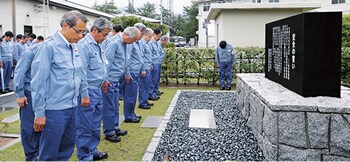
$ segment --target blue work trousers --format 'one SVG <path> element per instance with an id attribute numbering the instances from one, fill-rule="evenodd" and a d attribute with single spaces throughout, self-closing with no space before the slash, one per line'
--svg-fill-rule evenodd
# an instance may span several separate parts
<path id="1" fill-rule="evenodd" d="M 81 99 L 78 100 L 77 115 L 77 135 L 76 140 L 77 152 L 77 156 L 79 160 L 87 161 L 92 160 L 94 155 L 98 155 L 98 151 L 97 147 L 100 142 L 100 129 L 102 117 L 103 106 L 102 89 L 88 89 L 90 100 L 90 105 L 86 107 L 81 106 Z"/>
<path id="2" fill-rule="evenodd" d="M 138 73 L 131 73 L 131 75 L 132 79 L 131 79 L 129 84 L 126 83 L 124 79 L 124 86 L 125 84 L 124 91 L 124 115 L 126 120 L 130 120 L 135 118 L 136 117 L 135 110 L 137 94 L 139 81 L 140 74 Z"/>
<path id="3" fill-rule="evenodd" d="M 225 62 L 219 63 L 219 72 L 220 86 L 223 87 L 231 87 L 232 81 L 232 63 L 233 65 L 232 61 L 228 62 Z M 226 85 L 225 82 L 225 81 L 227 81 Z"/>
<path id="4" fill-rule="evenodd" d="M 158 97 L 156 95 L 157 86 L 159 90 L 159 86 L 158 83 L 159 85 L 160 76 L 161 64 L 153 64 L 153 67 L 151 79 L 151 84 L 149 93 L 149 97 L 154 98 Z"/>
<path id="5" fill-rule="evenodd" d="M 119 91 L 119 98 L 123 97 L 121 98 L 123 98 L 124 94 L 124 84 L 123 83 L 124 77 L 122 77 L 119 81 L 119 87 L 118 85 Z"/>
<path id="6" fill-rule="evenodd" d="M 108 87 L 108 91 L 105 93 L 103 93 L 103 125 L 104 133 L 107 137 L 108 136 L 115 134 L 115 130 L 118 130 L 119 122 L 119 89 L 118 87 L 119 83 L 118 81 L 114 82 L 114 81 L 110 83 L 113 85 Z"/>
<path id="7" fill-rule="evenodd" d="M 146 71 L 146 76 L 144 77 L 140 76 L 140 82 L 139 91 L 139 95 L 138 99 L 140 107 L 141 106 L 148 106 L 149 90 L 150 88 L 151 70 L 149 69 L 144 70 Z"/>
<path id="8" fill-rule="evenodd" d="M 20 121 L 21 135 L 21 139 L 26 159 L 26 161 L 32 161 L 39 156 L 39 144 L 41 133 L 42 132 L 35 132 L 33 127 L 34 123 L 35 114 L 32 108 L 32 103 L 31 92 L 26 90 L 24 91 L 25 95 L 27 98 L 28 104 L 24 107 L 19 109 L 20 117 L 21 123 Z"/>
<path id="9" fill-rule="evenodd" d="M 4 71 L 3 73 L 4 77 L 3 75 L 4 79 L 4 87 L 5 89 L 9 89 L 9 84 L 11 80 L 12 71 L 12 67 L 11 67 L 13 63 L 12 61 L 4 61 L 3 63 L 3 67 Z M 2 89 L 1 75 L 0 78 L 0 88 Z"/>
<path id="10" fill-rule="evenodd" d="M 66 109 L 62 110 L 45 110 L 46 120 L 46 124 L 42 131 L 42 134 L 40 139 L 39 152 L 39 161 L 68 161 L 72 154 L 74 150 L 75 141 L 76 137 L 76 127 L 75 125 L 76 107 Z"/>

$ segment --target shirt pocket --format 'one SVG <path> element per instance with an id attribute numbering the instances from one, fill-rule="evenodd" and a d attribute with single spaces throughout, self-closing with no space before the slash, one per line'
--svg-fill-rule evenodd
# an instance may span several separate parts
<path id="1" fill-rule="evenodd" d="M 91 70 L 95 70 L 101 68 L 102 61 L 101 60 L 99 57 L 99 54 L 98 53 L 94 53 L 94 56 L 91 57 L 89 63 L 90 61 L 89 65 L 90 64 L 89 66 Z"/>
<path id="2" fill-rule="evenodd" d="M 70 60 L 64 57 L 61 57 L 57 56 L 55 57 L 54 58 L 54 65 L 52 70 L 58 80 L 65 80 L 70 78 L 70 72 L 69 74 L 70 66 L 71 66 L 69 61 Z"/>

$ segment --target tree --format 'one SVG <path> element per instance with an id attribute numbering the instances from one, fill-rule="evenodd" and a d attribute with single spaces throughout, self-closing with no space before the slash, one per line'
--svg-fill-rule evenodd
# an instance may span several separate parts
<path id="1" fill-rule="evenodd" d="M 117 14 L 122 13 L 117 9 L 119 8 L 115 5 L 114 0 L 109 1 L 109 2 L 106 0 L 105 1 L 105 3 L 100 5 L 99 6 L 95 0 L 95 2 L 93 6 L 91 7 L 99 11 L 104 12 L 110 14 Z"/>
<path id="2" fill-rule="evenodd" d="M 173 20 L 170 10 L 167 9 L 162 6 L 161 5 L 161 9 L 163 20 L 163 22 L 168 23 L 166 24 L 172 25 L 173 21 L 171 20 Z M 159 20 L 161 19 L 160 16 L 161 16 L 160 14 L 158 18 Z"/>
<path id="3" fill-rule="evenodd" d="M 136 14 L 136 10 L 133 6 L 129 4 L 129 7 L 128 5 L 124 11 L 127 13 L 132 14 Z"/>
<path id="4" fill-rule="evenodd" d="M 156 10 L 155 4 L 149 3 L 151 2 L 146 2 L 143 6 L 143 7 L 137 9 L 137 14 L 141 16 L 144 16 L 150 18 L 157 18 L 158 16 L 159 15 L 155 12 Z"/>
<path id="5" fill-rule="evenodd" d="M 117 25 L 115 24 L 119 24 L 125 28 L 131 26 L 132 26 L 137 23 L 142 23 L 147 26 L 147 27 L 152 29 L 157 28 L 161 29 L 161 30 L 163 34 L 167 33 L 168 29 L 167 26 L 158 24 L 156 23 L 152 23 L 148 21 L 142 20 L 141 18 L 134 16 L 120 16 L 111 19 L 112 24 Z"/>
<path id="6" fill-rule="evenodd" d="M 185 6 L 183 11 L 184 15 L 178 15 L 174 20 L 174 26 L 176 34 L 176 35 L 181 36 L 187 38 L 187 39 L 196 37 L 196 32 L 198 29 L 198 21 L 196 18 L 196 17 L 198 14 L 198 5 L 194 4 L 190 5 L 192 6 Z"/>

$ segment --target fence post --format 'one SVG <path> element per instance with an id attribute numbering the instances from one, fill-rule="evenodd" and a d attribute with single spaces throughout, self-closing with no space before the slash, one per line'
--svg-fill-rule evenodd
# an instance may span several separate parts
<path id="1" fill-rule="evenodd" d="M 213 77 L 212 84 L 214 87 L 215 83 L 215 75 L 217 71 L 216 69 L 215 58 L 216 57 L 212 58 L 213 64 L 213 70 L 214 68 L 213 73 L 212 79 Z"/>
<path id="2" fill-rule="evenodd" d="M 243 54 L 240 55 L 239 66 L 239 73 L 242 73 L 242 65 L 241 67 L 242 64 Z"/>
<path id="3" fill-rule="evenodd" d="M 176 73 L 176 85 L 180 84 L 179 83 L 178 79 L 179 75 L 178 66 L 178 55 L 177 50 L 175 50 L 175 54 L 176 64 L 176 71 L 175 69 Z"/>

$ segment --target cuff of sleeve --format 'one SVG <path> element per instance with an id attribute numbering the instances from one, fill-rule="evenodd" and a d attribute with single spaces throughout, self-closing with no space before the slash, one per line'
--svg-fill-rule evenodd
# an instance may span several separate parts
<path id="1" fill-rule="evenodd" d="M 82 98 L 86 98 L 89 97 L 88 91 L 86 90 L 81 93 Z"/>
<path id="2" fill-rule="evenodd" d="M 17 98 L 21 98 L 25 97 L 25 95 L 23 91 L 17 93 L 15 93 L 16 97 Z"/>
<path id="3" fill-rule="evenodd" d="M 39 111 L 35 111 L 35 117 L 45 117 L 45 110 L 41 110 Z"/>

